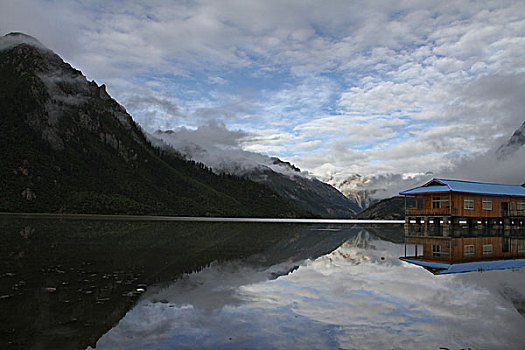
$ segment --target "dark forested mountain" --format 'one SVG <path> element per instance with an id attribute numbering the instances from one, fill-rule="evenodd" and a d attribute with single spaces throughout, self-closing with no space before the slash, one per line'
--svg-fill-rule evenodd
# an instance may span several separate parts
<path id="1" fill-rule="evenodd" d="M 195 140 L 199 136 L 194 134 L 188 138 L 187 131 L 173 130 L 163 131 L 159 130 L 149 137 L 152 141 L 166 148 L 172 147 L 186 157 L 203 163 L 212 168 L 214 172 L 246 177 L 254 181 L 265 185 L 272 189 L 287 201 L 301 209 L 322 217 L 331 218 L 350 218 L 361 209 L 356 202 L 351 200 L 346 197 L 334 187 L 306 174 L 292 164 L 273 157 L 258 153 L 245 151 L 238 147 L 233 149 L 229 147 L 224 149 L 219 147 L 215 144 L 211 145 L 203 139 Z M 236 133 L 219 128 L 222 133 Z M 212 131 L 217 132 L 217 128 L 207 127 Z"/>
<path id="2" fill-rule="evenodd" d="M 314 178 L 310 178 L 300 175 L 298 169 L 294 167 L 298 173 L 296 176 L 292 176 L 279 173 L 269 169 L 254 169 L 246 175 L 252 180 L 266 185 L 278 193 L 289 202 L 302 209 L 323 217 L 334 218 L 347 218 L 352 217 L 361 209 L 358 205 L 346 197 L 336 189 L 330 185 L 320 181 Z M 276 158 L 274 161 L 285 163 Z"/>
<path id="3" fill-rule="evenodd" d="M 356 216 L 360 219 L 396 219 L 394 220 L 401 219 L 401 220 L 405 218 L 405 200 L 403 196 L 397 196 L 385 199 L 384 199 L 374 204 Z M 406 198 L 410 201 L 413 201 L 413 198 Z"/>
<path id="4" fill-rule="evenodd" d="M 215 174 L 201 164 L 185 160 L 176 152 L 159 149 L 153 146 L 126 110 L 108 95 L 105 88 L 87 80 L 83 75 L 33 38 L 16 32 L 0 38 L 0 145 L 2 152 L 0 167 L 0 211 L 17 212 L 33 212 L 159 214 L 181 215 L 254 216 L 292 217 L 310 215 L 290 204 L 266 187 L 244 178 Z"/>

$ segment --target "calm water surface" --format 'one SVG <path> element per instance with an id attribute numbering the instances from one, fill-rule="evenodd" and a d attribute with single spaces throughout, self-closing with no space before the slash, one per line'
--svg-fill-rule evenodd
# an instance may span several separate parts
<path id="1" fill-rule="evenodd" d="M 2 348 L 31 349 L 51 348 L 80 349 L 368 349 L 462 349 L 521 349 L 525 341 L 525 320 L 523 314 L 525 302 L 525 269 L 477 272 L 436 276 L 422 268 L 399 260 L 404 253 L 404 233 L 401 225 L 365 226 L 334 224 L 154 222 L 97 220 L 71 220 L 12 218 L 0 218 L 1 235 L 0 296 L 0 337 Z"/>

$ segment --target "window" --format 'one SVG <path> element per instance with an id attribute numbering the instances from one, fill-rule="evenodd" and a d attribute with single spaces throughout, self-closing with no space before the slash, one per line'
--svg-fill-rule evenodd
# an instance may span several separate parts
<path id="1" fill-rule="evenodd" d="M 511 246 L 511 238 L 503 238 L 502 253 L 508 253 L 512 250 L 510 250 Z"/>
<path id="2" fill-rule="evenodd" d="M 423 209 L 424 207 L 423 196 L 417 196 L 416 199 L 416 207 L 419 209 Z"/>
<path id="3" fill-rule="evenodd" d="M 517 204 L 517 210 L 525 210 L 525 201 L 518 201 Z"/>
<path id="4" fill-rule="evenodd" d="M 436 209 L 439 208 L 446 208 L 449 200 L 448 196 L 433 196 L 432 199 L 432 208 Z"/>
<path id="5" fill-rule="evenodd" d="M 474 208 L 474 198 L 472 197 L 464 197 L 464 209 L 468 209 L 473 210 Z"/>
<path id="6" fill-rule="evenodd" d="M 464 245 L 464 256 L 473 256 L 474 254 L 474 245 Z"/>
<path id="7" fill-rule="evenodd" d="M 435 256 L 441 256 L 441 245 L 432 245 L 432 255 Z"/>
<path id="8" fill-rule="evenodd" d="M 518 240 L 517 247 L 517 251 L 519 255 L 520 253 L 520 255 L 525 253 L 525 240 Z"/>
<path id="9" fill-rule="evenodd" d="M 482 205 L 483 210 L 492 210 L 492 199 L 490 198 L 483 198 Z"/>
<path id="10" fill-rule="evenodd" d="M 489 245 L 483 245 L 483 255 L 486 256 L 492 255 L 492 244 L 487 244 Z"/>

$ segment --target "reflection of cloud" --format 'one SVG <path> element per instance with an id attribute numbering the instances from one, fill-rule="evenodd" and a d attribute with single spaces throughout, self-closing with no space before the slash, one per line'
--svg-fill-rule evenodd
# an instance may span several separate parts
<path id="1" fill-rule="evenodd" d="M 97 343 L 97 348 L 127 348 L 132 335 L 139 335 L 143 345 L 159 347 L 192 348 L 323 348 L 414 349 L 447 347 L 452 348 L 517 348 L 525 339 L 522 331 L 525 321 L 500 291 L 511 288 L 514 294 L 522 292 L 525 282 L 524 271 L 501 271 L 437 277 L 420 268 L 402 262 L 397 259 L 404 247 L 383 241 L 373 241 L 375 248 L 365 248 L 364 237 L 359 236 L 332 253 L 306 263 L 290 274 L 274 280 L 259 279 L 257 276 L 264 272 L 227 264 L 213 266 L 165 289 L 147 296 L 112 330 Z M 211 296 L 212 307 L 204 300 Z M 141 347 L 134 336 L 134 347 Z"/>

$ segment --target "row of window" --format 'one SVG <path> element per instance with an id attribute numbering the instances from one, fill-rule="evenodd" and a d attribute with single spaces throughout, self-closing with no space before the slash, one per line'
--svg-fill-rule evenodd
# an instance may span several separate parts
<path id="1" fill-rule="evenodd" d="M 437 256 L 448 255 L 448 253 L 444 254 L 441 245 L 432 245 L 432 254 L 433 256 Z M 475 252 L 475 246 L 473 245 L 464 245 L 464 256 L 473 256 Z M 483 245 L 483 255 L 486 256 L 490 256 L 493 254 L 492 245 L 493 244 L 485 244 L 487 245 Z"/>
<path id="2" fill-rule="evenodd" d="M 468 209 L 473 210 L 474 208 L 474 198 L 472 197 L 464 197 L 464 209 Z M 492 210 L 492 199 L 490 198 L 482 198 L 482 209 L 485 210 Z M 517 201 L 517 205 L 516 209 L 519 210 L 525 210 L 525 201 Z"/>
<path id="3" fill-rule="evenodd" d="M 474 254 L 474 250 L 475 246 L 473 245 L 464 245 L 464 256 L 473 256 Z M 488 245 L 483 245 L 483 255 L 485 256 L 489 256 L 493 254 L 492 245 L 493 244 L 486 244 Z"/>
<path id="4" fill-rule="evenodd" d="M 432 196 L 432 208 L 437 209 L 444 208 L 448 208 L 449 196 Z M 472 210 L 475 208 L 475 204 L 474 197 L 465 196 L 463 202 L 464 200 L 464 209 Z M 492 210 L 493 206 L 492 205 L 492 198 L 482 198 L 482 210 Z M 518 201 L 516 210 L 525 210 L 525 201 Z"/>
<path id="5" fill-rule="evenodd" d="M 468 209 L 473 210 L 474 208 L 474 198 L 472 197 L 464 197 L 464 209 Z M 485 210 L 492 210 L 492 199 L 490 198 L 482 198 L 482 209 Z"/>
<path id="6" fill-rule="evenodd" d="M 473 256 L 475 247 L 474 245 L 464 245 L 464 256 Z M 483 255 L 485 256 L 489 256 L 493 254 L 493 251 L 492 244 L 485 244 L 487 245 L 483 245 Z M 525 240 L 519 240 L 517 246 L 517 253 L 520 254 L 524 254 L 525 252 Z M 509 247 L 504 245 L 502 252 L 509 252 Z"/>
<path id="7" fill-rule="evenodd" d="M 432 245 L 432 256 L 439 256 L 448 255 L 448 252 L 442 252 L 442 245 Z M 475 245 L 464 245 L 464 256 L 474 256 L 475 252 Z M 493 248 L 492 244 L 484 244 L 482 247 L 484 256 L 493 256 Z M 519 240 L 517 246 L 517 254 L 525 254 L 525 240 Z M 508 252 L 509 246 L 501 251 Z"/>

